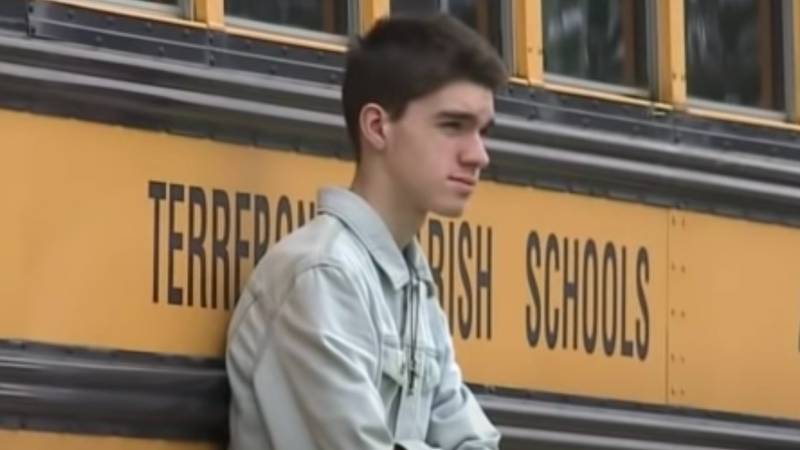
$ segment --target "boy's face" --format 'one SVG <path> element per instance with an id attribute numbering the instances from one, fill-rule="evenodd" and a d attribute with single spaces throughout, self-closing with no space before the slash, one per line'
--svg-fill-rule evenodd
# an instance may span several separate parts
<path id="1" fill-rule="evenodd" d="M 401 119 L 387 123 L 385 156 L 386 168 L 404 202 L 410 202 L 412 207 L 447 217 L 457 217 L 461 215 L 479 180 L 480 171 L 489 164 L 489 158 L 484 143 L 484 133 L 494 120 L 494 101 L 492 91 L 474 83 L 454 82 L 431 94 L 410 103 Z"/>

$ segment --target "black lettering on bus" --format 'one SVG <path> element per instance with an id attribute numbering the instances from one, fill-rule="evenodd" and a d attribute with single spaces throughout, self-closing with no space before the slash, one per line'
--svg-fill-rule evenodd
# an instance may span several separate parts
<path id="1" fill-rule="evenodd" d="M 613 356 L 616 348 L 618 317 L 618 275 L 616 253 L 614 243 L 608 242 L 605 247 L 604 251 L 602 269 L 603 279 L 602 302 L 602 337 L 603 349 L 606 356 Z"/>
<path id="2" fill-rule="evenodd" d="M 250 211 L 251 207 L 251 195 L 244 193 L 236 193 L 235 233 L 234 242 L 234 273 L 233 277 L 234 283 L 234 302 L 238 301 L 241 291 L 241 285 L 244 281 L 242 279 L 242 263 L 244 259 L 249 259 L 250 255 L 250 244 L 249 240 L 244 238 L 242 227 L 245 221 L 244 215 Z"/>
<path id="3" fill-rule="evenodd" d="M 563 238 L 564 254 L 562 293 L 563 298 L 562 305 L 562 315 L 563 319 L 562 326 L 563 331 L 562 338 L 562 348 L 566 350 L 571 343 L 572 350 L 578 350 L 579 344 L 578 336 L 579 332 L 579 308 L 578 301 L 579 293 L 580 249 L 580 245 L 577 239 L 571 241 L 570 238 Z"/>
<path id="4" fill-rule="evenodd" d="M 183 250 L 183 233 L 177 230 L 176 221 L 177 217 L 177 203 L 183 203 L 185 195 L 184 185 L 178 184 L 169 184 L 169 190 L 168 213 L 168 241 L 167 264 L 168 300 L 168 304 L 181 306 L 183 303 L 183 289 L 177 285 L 175 278 L 175 261 L 176 253 Z"/>
<path id="5" fill-rule="evenodd" d="M 446 311 L 452 310 L 452 305 L 448 304 L 443 287 L 444 285 L 443 274 L 445 266 L 444 251 L 445 253 L 444 234 L 443 224 L 439 220 L 429 219 L 428 224 L 427 255 L 432 274 L 433 280 L 437 287 L 437 294 L 443 309 Z M 448 326 L 451 331 L 454 326 L 452 316 L 448 314 Z M 418 236 L 419 242 L 424 242 L 422 236 Z"/>
<path id="6" fill-rule="evenodd" d="M 212 196 L 212 253 L 211 276 L 211 309 L 218 309 L 221 305 L 226 309 L 230 308 L 229 290 L 230 286 L 230 264 L 228 248 L 230 236 L 230 217 L 231 213 L 230 202 L 227 192 L 220 189 L 212 189 Z M 220 303 L 220 277 L 222 286 L 222 298 Z"/>
<path id="7" fill-rule="evenodd" d="M 251 270 L 264 255 L 270 245 L 316 216 L 315 203 L 281 195 L 274 202 L 265 195 L 243 192 L 232 192 L 217 188 L 152 181 L 148 183 L 148 198 L 152 202 L 153 226 L 153 257 L 152 302 L 170 305 L 230 310 L 235 304 Z M 185 270 L 181 270 L 177 261 L 186 261 Z"/>
<path id="8" fill-rule="evenodd" d="M 480 339 L 491 340 L 492 336 L 493 309 L 492 300 L 492 227 L 474 225 L 467 221 L 449 221 L 445 223 L 438 219 L 431 218 L 427 225 L 427 239 L 421 234 L 421 242 L 427 246 L 426 250 L 442 308 L 445 312 L 451 333 L 463 340 Z"/>
<path id="9" fill-rule="evenodd" d="M 207 202 L 205 192 L 195 185 L 189 188 L 188 246 L 187 289 L 187 306 L 195 306 L 195 273 L 199 274 L 200 307 L 207 308 L 208 304 L 207 273 L 206 263 L 207 259 L 205 244 L 207 237 L 207 223 L 205 219 L 207 215 Z"/>
<path id="10" fill-rule="evenodd" d="M 637 264 L 636 268 L 637 274 L 637 296 L 639 307 L 642 312 L 641 316 L 641 320 L 637 320 L 636 324 L 637 354 L 640 360 L 645 361 L 649 352 L 650 332 L 650 327 L 649 302 L 647 296 L 647 286 L 650 280 L 649 254 L 646 248 L 642 247 L 637 254 Z"/>
<path id="11" fill-rule="evenodd" d="M 255 195 L 254 220 L 254 238 L 253 242 L 254 248 L 254 257 L 255 261 L 259 261 L 263 257 L 267 250 L 269 245 L 270 227 L 270 217 L 269 201 L 267 197 L 263 195 Z"/>
<path id="12" fill-rule="evenodd" d="M 621 354 L 626 357 L 634 357 L 634 342 L 628 337 L 627 322 L 627 298 L 627 270 L 623 270 L 621 273 L 621 283 L 622 288 L 619 292 L 621 298 L 620 301 L 621 315 L 622 319 L 620 322 L 621 344 Z M 627 249 L 623 246 L 621 252 L 621 265 L 623 268 L 627 268 Z"/>
<path id="13" fill-rule="evenodd" d="M 152 299 L 153 303 L 158 303 L 160 295 L 160 251 L 161 241 L 160 237 L 161 233 L 161 202 L 165 200 L 167 196 L 167 190 L 166 183 L 162 182 L 150 181 L 148 184 L 148 196 L 153 202 L 153 226 L 152 230 L 153 240 L 152 264 L 153 268 L 152 279 Z"/>
<path id="14" fill-rule="evenodd" d="M 314 207 L 315 209 L 314 202 L 308 202 L 308 207 L 302 199 L 297 202 L 297 210 L 296 214 L 297 218 L 297 229 L 303 226 L 314 217 L 315 214 Z"/>
<path id="15" fill-rule="evenodd" d="M 280 240 L 283 236 L 287 235 L 293 231 L 293 225 L 290 199 L 287 196 L 283 195 L 279 197 L 277 208 L 276 242 Z"/>
<path id="16" fill-rule="evenodd" d="M 473 304 L 474 298 L 474 294 L 471 288 L 472 282 L 470 274 L 466 264 L 468 260 L 473 258 L 472 238 L 469 225 L 466 222 L 462 222 L 458 231 L 458 267 L 459 277 L 462 283 L 462 287 L 463 293 L 458 295 L 457 306 L 458 326 L 459 334 L 462 339 L 468 338 L 471 333 L 476 314 L 480 318 L 480 311 L 476 312 Z M 479 326 L 475 335 L 480 336 L 481 331 Z M 479 319 L 477 323 L 481 323 Z"/>
<path id="17" fill-rule="evenodd" d="M 586 353 L 590 355 L 594 354 L 597 342 L 597 337 L 599 325 L 598 321 L 599 293 L 598 287 L 599 283 L 599 275 L 597 249 L 596 245 L 593 239 L 587 239 L 583 253 L 582 290 L 582 301 L 581 305 L 582 311 L 582 326 L 583 348 Z M 578 248 L 577 242 L 575 247 Z"/>
<path id="18" fill-rule="evenodd" d="M 539 342 L 542 312 L 541 303 L 541 296 L 539 286 L 534 269 L 541 267 L 541 259 L 540 240 L 537 232 L 531 231 L 528 236 L 526 248 L 527 254 L 525 259 L 526 267 L 526 274 L 530 295 L 531 304 L 526 305 L 526 334 L 529 347 L 537 347 Z"/>
<path id="19" fill-rule="evenodd" d="M 554 349 L 557 343 L 558 337 L 559 315 L 559 310 L 557 306 L 551 306 L 551 273 L 560 271 L 559 254 L 559 245 L 556 235 L 550 234 L 547 240 L 545 254 L 545 275 L 544 279 L 545 289 L 544 301 L 545 333 L 546 344 L 549 349 Z"/>
<path id="20" fill-rule="evenodd" d="M 527 237 L 525 267 L 530 298 L 524 314 L 528 347 L 537 348 L 543 344 L 547 350 L 563 349 L 594 355 L 599 339 L 604 356 L 646 359 L 649 350 L 650 332 L 650 312 L 648 302 L 648 288 L 650 272 L 648 250 L 644 247 L 637 248 L 635 266 L 628 265 L 628 247 L 612 241 L 605 242 L 599 245 L 595 239 L 582 240 L 550 233 L 543 239 L 538 231 L 531 231 Z M 629 316 L 635 316 L 635 337 L 628 328 Z M 637 297 L 637 302 L 629 302 L 629 293 Z"/>
<path id="21" fill-rule="evenodd" d="M 484 338 L 481 332 L 485 327 L 485 340 L 491 340 L 493 335 L 493 328 L 492 267 L 492 255 L 493 251 L 492 228 L 488 226 L 482 226 L 478 225 L 476 229 L 476 252 L 475 261 L 476 283 L 476 291 L 477 295 L 476 302 L 478 314 L 477 317 L 478 326 L 476 336 L 479 339 Z M 485 311 L 485 316 L 481 314 Z"/>

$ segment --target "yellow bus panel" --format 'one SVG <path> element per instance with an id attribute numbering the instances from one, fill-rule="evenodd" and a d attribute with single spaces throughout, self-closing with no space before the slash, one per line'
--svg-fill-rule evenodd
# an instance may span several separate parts
<path id="1" fill-rule="evenodd" d="M 108 126 L 2 111 L 4 157 L 0 177 L 13 176 L 12 190 L 28 197 L 10 202 L 12 227 L 26 242 L 0 257 L 18 301 L 0 305 L 0 336 L 53 342 L 194 355 L 220 355 L 230 308 L 254 262 L 271 243 L 313 216 L 315 188 L 324 183 L 348 183 L 352 170 L 350 163 L 324 158 L 263 150 Z M 459 358 L 469 382 L 659 403 L 665 402 L 665 341 L 667 210 L 485 182 L 463 221 L 430 220 L 419 236 L 429 254 L 453 330 Z"/>
<path id="2" fill-rule="evenodd" d="M 15 200 L 8 216 L 19 235 L 3 234 L 5 240 L 25 238 L 1 258 L 3 267 L 10 268 L 12 292 L 22 293 L 17 302 L 0 305 L 0 336 L 20 337 L 42 341 L 205 356 L 221 355 L 224 331 L 237 288 L 251 270 L 255 253 L 308 217 L 317 182 L 344 182 L 351 171 L 347 163 L 247 148 L 67 120 L 0 111 L 4 131 L 0 138 L 3 153 L 0 179 L 10 175 L 22 184 L 11 186 L 11 193 L 26 195 L 26 201 Z M 232 246 L 236 239 L 251 243 L 241 253 Z"/>
<path id="3" fill-rule="evenodd" d="M 85 436 L 70 434 L 8 430 L 0 429 L 0 447 L 4 450 L 103 450 L 111 449 L 116 450 L 220 450 L 220 445 L 216 444 L 196 442 L 165 441 L 149 439 L 139 439 L 116 437 Z"/>
<path id="4" fill-rule="evenodd" d="M 433 248 L 422 240 L 435 271 L 445 254 L 446 280 L 452 284 L 441 293 L 456 342 L 459 359 L 470 382 L 660 403 L 664 401 L 665 363 L 665 320 L 662 312 L 666 305 L 667 210 L 604 200 L 485 182 L 476 196 L 464 221 L 446 230 L 444 247 Z M 428 226 L 427 234 L 436 229 Z"/>
<path id="5" fill-rule="evenodd" d="M 769 416 L 800 419 L 800 355 L 798 345 L 800 337 L 800 232 L 795 229 L 722 219 L 717 217 L 675 212 L 670 251 L 676 268 L 670 277 L 669 351 L 673 361 L 670 365 L 670 402 L 681 405 Z"/>
<path id="6" fill-rule="evenodd" d="M 33 160 L 33 154 L 22 152 L 16 153 L 16 149 L 5 146 L 10 143 L 3 130 L 0 134 L 0 199 L 0 210 L 2 210 L 2 227 L 0 227 L 0 310 L 0 337 L 5 336 L 8 330 L 19 325 L 17 321 L 26 316 L 27 304 L 21 300 L 27 297 L 26 291 L 34 282 L 31 271 L 21 269 L 20 264 L 28 264 L 28 260 L 33 257 L 30 228 L 28 226 L 31 222 L 30 212 L 34 209 L 30 189 L 33 182 L 31 165 Z M 0 110 L 0 125 L 5 116 Z"/>

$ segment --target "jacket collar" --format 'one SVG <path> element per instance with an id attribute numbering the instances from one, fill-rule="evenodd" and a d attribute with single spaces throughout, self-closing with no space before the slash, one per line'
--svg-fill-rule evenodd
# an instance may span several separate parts
<path id="1" fill-rule="evenodd" d="M 391 282 L 395 290 L 404 287 L 410 280 L 409 267 L 413 268 L 419 278 L 429 284 L 433 284 L 433 278 L 427 260 L 416 239 L 401 252 L 384 221 L 373 208 L 360 196 L 348 189 L 337 187 L 322 187 L 318 193 L 318 209 L 320 213 L 327 214 L 335 217 L 346 225 L 367 250 L 376 264 L 384 273 Z"/>

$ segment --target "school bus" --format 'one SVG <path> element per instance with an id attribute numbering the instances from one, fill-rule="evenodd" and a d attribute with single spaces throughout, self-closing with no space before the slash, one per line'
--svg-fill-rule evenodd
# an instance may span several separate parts
<path id="1" fill-rule="evenodd" d="M 418 236 L 431 261 L 465 377 L 505 436 L 502 449 L 800 449 L 800 171 L 800 4 L 782 0 L 0 0 L 0 427 L 0 447 L 6 450 L 84 449 L 143 450 L 223 450 L 227 431 L 227 388 L 222 357 L 226 321 L 252 267 L 276 240 L 314 217 L 316 187 L 349 182 L 353 163 L 337 101 L 346 38 L 369 27 L 379 17 L 405 10 L 449 10 L 497 45 L 514 76 L 497 96 L 498 126 L 487 142 L 493 161 L 465 217 L 455 221 L 432 216 Z"/>

